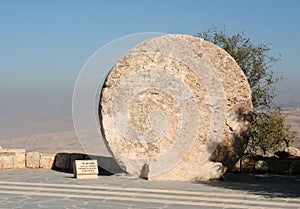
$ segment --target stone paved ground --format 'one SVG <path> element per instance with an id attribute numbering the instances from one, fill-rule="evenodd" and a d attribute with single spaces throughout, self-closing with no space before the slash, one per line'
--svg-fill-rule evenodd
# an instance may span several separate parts
<path id="1" fill-rule="evenodd" d="M 69 209 L 82 208 L 101 208 L 116 209 L 129 208 L 133 209 L 142 208 L 152 208 L 156 209 L 163 208 L 183 208 L 187 209 L 194 208 L 300 208 L 300 176 L 272 176 L 232 174 L 226 174 L 224 181 L 204 183 L 172 182 L 155 182 L 123 176 L 101 176 L 96 180 L 78 180 L 74 178 L 72 174 L 50 170 L 36 169 L 21 169 L 17 170 L 0 170 L 0 208 L 65 208 Z"/>

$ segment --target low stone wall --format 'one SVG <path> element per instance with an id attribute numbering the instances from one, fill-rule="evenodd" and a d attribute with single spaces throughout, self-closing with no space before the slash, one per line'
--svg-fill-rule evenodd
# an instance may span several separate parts
<path id="1" fill-rule="evenodd" d="M 251 173 L 268 174 L 266 173 L 275 174 L 300 174 L 300 157 L 294 158 L 269 158 L 265 157 L 255 158 L 247 158 L 243 157 L 245 158 L 240 159 L 236 164 L 229 172 Z"/>
<path id="2" fill-rule="evenodd" d="M 91 156 L 86 154 L 76 153 L 63 153 L 51 154 L 36 152 L 28 152 L 24 149 L 0 149 L 0 169 L 5 169 L 28 168 L 38 168 L 60 170 L 72 172 L 73 170 L 73 163 L 75 160 L 96 159 L 100 168 L 99 170 L 104 173 L 103 171 L 107 171 L 109 173 L 120 173 L 124 171 L 120 168 L 117 164 L 112 157 L 95 156 Z"/>
<path id="3" fill-rule="evenodd" d="M 55 158 L 55 154 L 48 154 L 36 152 L 26 152 L 25 149 L 0 149 L 0 169 L 5 169 L 26 168 L 38 168 L 51 169 Z"/>
<path id="4" fill-rule="evenodd" d="M 26 158 L 25 162 L 26 162 L 25 166 L 28 168 L 39 168 L 50 169 L 53 167 L 53 163 L 55 158 L 55 154 L 48 154 L 36 152 L 27 152 L 26 154 Z"/>
<path id="5" fill-rule="evenodd" d="M 90 156 L 86 154 L 76 153 L 63 153 L 51 154 L 36 152 L 28 152 L 24 149 L 0 149 L 0 169 L 34 168 L 52 169 L 73 172 L 73 163 L 75 160 L 96 159 L 100 168 L 100 171 L 107 171 L 110 173 L 119 173 L 124 172 L 117 164 L 112 157 L 94 156 Z M 300 157 L 294 158 L 262 158 L 264 157 L 256 158 L 245 158 L 240 159 L 232 169 L 226 172 L 239 173 L 251 173 L 268 174 L 266 173 L 275 174 L 300 174 Z"/>

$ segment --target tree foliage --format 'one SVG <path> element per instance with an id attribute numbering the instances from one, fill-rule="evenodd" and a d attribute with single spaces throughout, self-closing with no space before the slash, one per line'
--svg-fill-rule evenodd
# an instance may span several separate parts
<path id="1" fill-rule="evenodd" d="M 247 78 L 252 91 L 252 100 L 254 108 L 261 108 L 270 107 L 275 94 L 273 86 L 276 82 L 280 80 L 280 77 L 276 77 L 271 69 L 272 65 L 279 59 L 269 55 L 270 49 L 268 46 L 263 44 L 257 45 L 252 44 L 250 37 L 244 37 L 244 34 L 242 33 L 235 34 L 231 36 L 227 35 L 225 30 L 217 30 L 216 28 L 212 28 L 205 32 L 200 33 L 199 32 L 197 36 L 209 41 L 217 45 L 222 48 L 226 51 L 233 57 L 244 72 Z"/>
<path id="2" fill-rule="evenodd" d="M 225 30 L 219 30 L 215 28 L 212 28 L 207 31 L 199 33 L 196 35 L 217 45 L 227 51 L 236 61 L 245 74 L 247 78 L 252 91 L 252 101 L 254 108 L 252 116 L 250 138 L 248 146 L 253 146 L 257 148 L 261 148 L 264 152 L 269 149 L 295 137 L 286 124 L 284 119 L 279 110 L 274 111 L 274 107 L 272 106 L 272 102 L 275 96 L 274 84 L 282 78 L 275 75 L 272 69 L 273 65 L 280 59 L 270 55 L 270 48 L 264 44 L 254 45 L 249 37 L 245 37 L 244 33 L 239 33 L 232 35 L 228 35 Z"/>
<path id="3" fill-rule="evenodd" d="M 284 146 L 289 146 L 290 141 L 294 140 L 295 136 L 286 122 L 284 116 L 282 116 L 279 109 L 274 110 L 266 112 L 253 113 L 252 127 L 251 132 L 251 140 L 249 141 L 248 150 L 249 154 L 257 153 L 259 148 L 265 156 L 267 150 L 271 150 L 275 151 L 277 149 L 281 146 L 286 145 Z"/>

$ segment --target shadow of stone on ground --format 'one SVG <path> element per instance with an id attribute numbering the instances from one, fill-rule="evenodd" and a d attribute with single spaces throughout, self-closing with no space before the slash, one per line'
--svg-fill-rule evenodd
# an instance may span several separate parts
<path id="1" fill-rule="evenodd" d="M 282 197 L 283 198 L 296 198 L 300 197 L 300 176 L 280 175 L 268 175 L 246 174 L 237 174 L 229 173 L 224 175 L 224 178 L 220 181 L 205 182 L 201 182 L 201 184 L 211 185 L 209 186 L 224 188 L 228 189 L 237 190 L 247 191 L 253 194 L 262 195 L 268 198 Z"/>

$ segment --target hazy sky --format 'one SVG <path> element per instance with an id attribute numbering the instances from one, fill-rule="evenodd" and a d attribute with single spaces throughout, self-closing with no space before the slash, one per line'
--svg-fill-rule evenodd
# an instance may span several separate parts
<path id="1" fill-rule="evenodd" d="M 70 1 L 34 1 L 28 0 L 24 1 L 4 0 L 0 4 L 0 90 L 5 91 L 38 91 L 42 92 L 55 91 L 62 91 L 71 92 L 77 76 L 87 59 L 99 48 L 108 42 L 125 35 L 142 32 L 157 32 L 194 34 L 209 29 L 212 25 L 221 28 L 225 27 L 229 34 L 244 31 L 246 35 L 252 38 L 254 43 L 262 43 L 269 44 L 274 55 L 281 54 L 283 60 L 274 67 L 276 72 L 282 73 L 288 80 L 280 85 L 278 93 L 281 99 L 292 99 L 300 101 L 300 69 L 299 47 L 300 33 L 300 0 L 255 0 L 249 1 L 235 0 L 204 0 L 184 0 L 180 1 L 172 0 L 132 1 L 128 0 L 124 1 L 78 1 L 74 0 Z"/>

